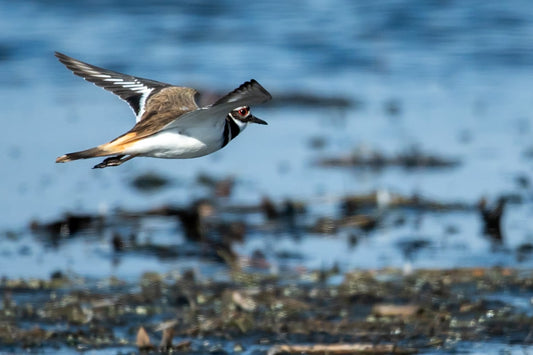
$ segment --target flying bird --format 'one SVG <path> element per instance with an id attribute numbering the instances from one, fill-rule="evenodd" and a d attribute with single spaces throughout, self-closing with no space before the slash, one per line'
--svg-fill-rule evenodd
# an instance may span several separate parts
<path id="1" fill-rule="evenodd" d="M 56 163 L 62 163 L 80 159 L 108 157 L 93 168 L 102 168 L 119 165 L 135 157 L 149 157 L 173 159 L 195 158 L 210 154 L 224 147 L 251 123 L 266 125 L 266 122 L 251 114 L 250 106 L 271 100 L 272 96 L 254 79 L 246 82 L 211 105 L 203 107 L 198 106 L 198 91 L 192 88 L 178 86 L 124 74 L 95 66 L 56 52 L 55 57 L 76 75 L 113 93 L 129 104 L 136 116 L 136 123 L 132 129 L 107 143 L 85 150 L 66 154 L 56 158 Z"/>

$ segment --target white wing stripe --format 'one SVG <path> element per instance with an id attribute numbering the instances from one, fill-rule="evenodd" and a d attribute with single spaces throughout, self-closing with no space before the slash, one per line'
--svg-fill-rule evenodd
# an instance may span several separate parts
<path id="1" fill-rule="evenodd" d="M 123 79 L 119 78 L 114 78 L 107 76 L 99 75 L 99 77 L 103 77 L 107 78 L 102 81 L 110 82 L 116 85 L 119 85 L 125 88 L 130 89 L 136 91 L 144 91 L 148 89 L 150 89 L 142 83 L 138 81 L 123 81 Z"/>
<path id="2" fill-rule="evenodd" d="M 145 91 L 144 92 L 139 101 L 139 109 L 138 113 L 136 117 L 136 122 L 139 122 L 145 112 L 145 107 L 146 101 L 149 96 L 154 89 L 145 87 L 146 88 L 141 91 Z"/>

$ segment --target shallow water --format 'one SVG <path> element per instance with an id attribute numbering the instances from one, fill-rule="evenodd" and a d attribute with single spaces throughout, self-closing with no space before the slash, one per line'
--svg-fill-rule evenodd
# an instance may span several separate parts
<path id="1" fill-rule="evenodd" d="M 0 229 L 5 232 L 0 241 L 0 275 L 8 277 L 45 278 L 57 270 L 93 278 L 117 277 L 134 280 L 147 270 L 166 272 L 194 268 L 207 277 L 225 278 L 225 266 L 195 257 L 162 260 L 152 255 L 130 254 L 115 259 L 110 243 L 111 232 L 95 233 L 65 241 L 57 249 L 42 242 L 28 228 L 31 221 L 50 222 L 67 212 L 105 214 L 117 209 L 144 210 L 167 204 L 185 205 L 210 193 L 195 180 L 200 173 L 218 177 L 233 176 L 237 181 L 228 205 L 257 204 L 264 195 L 279 203 L 287 198 L 307 202 L 308 218 L 338 215 L 341 197 L 379 190 L 406 195 L 418 194 L 437 201 L 458 202 L 474 206 L 483 195 L 492 202 L 502 195 L 517 195 L 521 201 L 508 204 L 503 219 L 504 242 L 498 246 L 483 235 L 481 218 L 475 210 L 447 212 L 401 211 L 405 223 L 397 227 L 393 211 L 378 228 L 367 233 L 346 229 L 332 235 L 304 234 L 302 238 L 252 228 L 236 251 L 247 258 L 256 250 L 264 250 L 272 271 L 287 267 L 322 268 L 337 264 L 344 270 L 356 268 L 448 268 L 462 266 L 506 266 L 531 269 L 533 258 L 529 253 L 519 258 L 518 247 L 533 242 L 531 175 L 531 159 L 526 153 L 532 149 L 531 113 L 533 108 L 530 89 L 533 76 L 533 8 L 525 1 L 378 1 L 369 4 L 340 0 L 335 1 L 240 3 L 234 1 L 208 2 L 129 2 L 0 1 L 0 93 L 4 104 L 0 150 L 2 171 Z M 254 114 L 268 121 L 269 126 L 252 126 L 224 149 L 204 158 L 189 160 L 162 160 L 138 158 L 118 168 L 90 170 L 97 161 L 81 161 L 60 165 L 53 162 L 58 155 L 106 142 L 130 128 L 134 120 L 128 107 L 112 95 L 72 75 L 53 56 L 54 49 L 96 65 L 162 81 L 191 86 L 212 93 L 223 93 L 254 77 L 275 96 L 272 105 L 254 107 Z M 348 154 L 359 148 L 393 154 L 415 148 L 423 152 L 460 160 L 460 166 L 446 169 L 360 168 L 324 168 L 316 165 L 319 158 Z M 143 222 L 137 229 L 141 241 L 150 239 L 165 245 L 185 243 L 178 223 L 156 219 Z M 150 194 L 131 188 L 130 180 L 150 170 L 170 179 L 170 186 Z M 307 105 L 288 102 L 276 105 L 274 100 L 294 94 L 346 99 L 350 106 Z M 245 221 L 254 227 L 265 221 L 260 214 L 246 215 Z M 425 246 L 410 252 L 409 246 L 420 240 Z M 358 236 L 356 245 L 347 248 L 352 233 Z M 319 139 L 324 145 L 313 149 L 312 142 Z M 279 257 L 287 251 L 297 255 L 292 258 Z"/>

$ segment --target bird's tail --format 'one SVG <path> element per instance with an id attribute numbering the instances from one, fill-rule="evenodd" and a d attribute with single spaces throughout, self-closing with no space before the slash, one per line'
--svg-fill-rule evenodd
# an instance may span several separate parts
<path id="1" fill-rule="evenodd" d="M 81 151 L 65 154 L 61 156 L 56 159 L 56 163 L 62 163 L 69 162 L 75 160 L 91 158 L 95 157 L 106 156 L 112 154 L 108 150 L 104 149 L 100 146 Z"/>
<path id="2" fill-rule="evenodd" d="M 56 163 L 62 163 L 80 159 L 84 159 L 96 157 L 116 155 L 119 154 L 127 154 L 129 153 L 124 153 L 127 148 L 134 144 L 137 140 L 137 133 L 133 132 L 129 132 L 115 139 L 108 143 L 103 144 L 96 147 L 81 151 L 77 152 L 69 153 L 61 156 L 56 159 Z"/>

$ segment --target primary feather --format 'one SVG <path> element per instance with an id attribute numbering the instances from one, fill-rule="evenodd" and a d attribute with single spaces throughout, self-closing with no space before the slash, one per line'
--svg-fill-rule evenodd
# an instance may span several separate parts
<path id="1" fill-rule="evenodd" d="M 76 75 L 102 88 L 115 94 L 128 103 L 136 115 L 136 122 L 140 121 L 145 111 L 144 108 L 147 99 L 154 90 L 158 90 L 172 85 L 148 79 L 133 76 L 113 71 L 89 64 L 55 51 L 55 57 Z"/>

